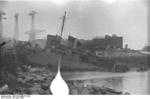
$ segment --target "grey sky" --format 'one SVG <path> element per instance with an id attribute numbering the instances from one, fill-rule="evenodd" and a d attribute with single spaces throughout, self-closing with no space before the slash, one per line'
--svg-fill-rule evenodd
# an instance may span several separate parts
<path id="1" fill-rule="evenodd" d="M 7 16 L 7 20 L 4 21 L 4 36 L 7 37 L 12 37 L 14 33 L 14 13 L 18 12 L 20 15 L 19 17 L 20 39 L 24 40 L 28 40 L 28 36 L 24 34 L 24 32 L 30 29 L 30 18 L 28 14 L 32 9 L 40 13 L 36 16 L 36 28 L 39 29 L 45 29 L 46 33 L 42 34 L 40 34 L 36 37 L 41 38 L 46 38 L 47 34 L 60 34 L 61 20 L 59 17 L 63 16 L 65 10 L 66 12 L 67 10 L 67 20 L 65 26 L 63 37 L 66 39 L 70 32 L 70 34 L 78 38 L 90 39 L 97 36 L 103 36 L 106 34 L 116 34 L 124 37 L 124 44 L 128 43 L 131 48 L 137 49 L 141 49 L 147 42 L 147 10 L 145 0 L 136 0 L 132 2 L 125 2 L 125 0 L 110 0 L 113 1 L 117 1 L 115 2 L 107 2 L 103 0 L 69 0 L 64 3 L 54 2 L 53 0 L 51 1 L 43 1 L 45 2 L 37 1 L 20 1 L 22 2 L 16 1 L 11 2 L 6 1 L 4 2 L 0 1 L 0 9 L 2 9 L 7 13 L 6 18 Z M 131 0 L 126 0 L 129 1 Z"/>

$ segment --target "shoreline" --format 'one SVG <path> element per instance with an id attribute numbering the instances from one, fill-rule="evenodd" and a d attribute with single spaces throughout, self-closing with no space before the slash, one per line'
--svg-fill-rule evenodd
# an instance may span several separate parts
<path id="1" fill-rule="evenodd" d="M 71 96 L 72 95 L 130 95 L 130 93 L 128 92 L 118 91 L 115 89 L 104 86 L 99 87 L 101 86 L 92 85 L 84 84 L 84 80 L 78 80 L 74 81 L 67 81 L 68 86 L 69 86 Z"/>
<path id="2" fill-rule="evenodd" d="M 8 84 L 8 90 L 0 94 L 26 94 L 33 95 L 31 94 L 40 95 L 47 94 L 45 95 L 51 94 L 50 89 L 49 91 L 49 87 L 51 83 L 51 82 L 54 78 L 56 74 L 56 72 L 53 72 L 49 70 L 44 67 L 42 68 L 38 67 L 36 68 L 31 68 L 26 71 L 27 72 L 22 72 L 20 71 L 16 77 L 16 80 L 14 79 L 19 84 L 18 86 L 15 82 L 14 84 L 16 84 L 14 88 L 10 87 L 15 85 L 10 85 L 11 83 L 5 83 L 2 85 Z M 90 85 L 83 82 L 91 79 L 70 80 L 65 79 L 66 83 L 67 83 L 70 89 L 70 94 L 73 95 L 89 95 L 87 94 L 94 95 L 127 95 L 131 93 L 121 91 L 119 90 L 114 89 L 105 85 L 104 86 L 100 84 L 102 86 Z M 27 85 L 22 88 L 20 85 L 24 84 Z M 64 78 L 62 75 L 63 79 L 64 79 Z M 63 73 L 61 74 L 63 75 Z M 10 81 L 12 82 L 12 80 Z"/>

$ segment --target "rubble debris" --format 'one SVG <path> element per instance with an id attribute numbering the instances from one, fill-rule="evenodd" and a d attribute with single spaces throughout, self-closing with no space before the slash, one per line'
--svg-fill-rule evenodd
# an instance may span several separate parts
<path id="1" fill-rule="evenodd" d="M 7 84 L 6 84 L 0 88 L 0 93 L 4 93 L 4 92 L 8 91 L 9 88 Z"/>

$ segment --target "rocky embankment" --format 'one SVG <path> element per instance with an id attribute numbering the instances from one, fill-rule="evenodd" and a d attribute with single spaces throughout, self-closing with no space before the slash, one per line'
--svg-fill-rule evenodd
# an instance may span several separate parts
<path id="1" fill-rule="evenodd" d="M 127 92 L 117 91 L 114 89 L 103 86 L 100 87 L 95 85 L 88 85 L 84 84 L 84 81 L 78 80 L 76 81 L 67 81 L 68 85 L 70 89 L 70 94 L 75 95 L 127 95 L 131 94 Z"/>
<path id="2" fill-rule="evenodd" d="M 20 94 L 37 95 L 42 95 L 47 94 L 45 95 L 51 94 L 50 88 L 49 88 L 51 83 L 54 78 L 56 73 L 54 73 L 46 68 L 44 67 L 40 68 L 36 67 L 32 68 L 30 68 L 25 72 L 20 71 L 20 72 L 16 73 L 19 75 L 17 77 L 13 77 L 13 83 L 11 83 L 12 81 L 9 83 L 5 83 L 0 89 L 0 94 Z M 84 81 L 82 80 L 77 80 L 73 81 L 67 81 L 68 87 L 69 85 L 70 94 L 73 95 L 119 95 L 128 94 L 130 93 L 125 93 L 121 91 L 117 91 L 111 88 L 105 87 L 103 86 L 101 87 L 93 85 L 85 85 Z"/>
<path id="3" fill-rule="evenodd" d="M 54 75 L 56 73 L 53 73 L 45 68 L 39 68 L 35 67 L 37 68 L 31 68 L 29 69 L 25 72 L 18 72 L 18 76 L 15 79 L 14 88 L 13 85 L 9 84 L 6 83 L 2 88 L 1 86 L 0 93 L 1 94 L 30 94 L 34 95 L 35 93 L 35 95 L 42 94 L 51 94 L 51 90 L 50 92 L 49 87 L 50 86 L 52 79 L 53 81 Z"/>

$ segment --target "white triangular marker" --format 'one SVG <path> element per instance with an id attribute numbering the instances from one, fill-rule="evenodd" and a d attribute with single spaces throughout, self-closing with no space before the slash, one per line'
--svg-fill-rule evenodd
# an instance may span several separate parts
<path id="1" fill-rule="evenodd" d="M 68 86 L 64 80 L 63 79 L 60 72 L 60 63 L 59 61 L 58 71 L 56 76 L 52 82 L 50 88 L 53 96 L 54 95 L 68 95 L 69 94 L 69 90 Z"/>

